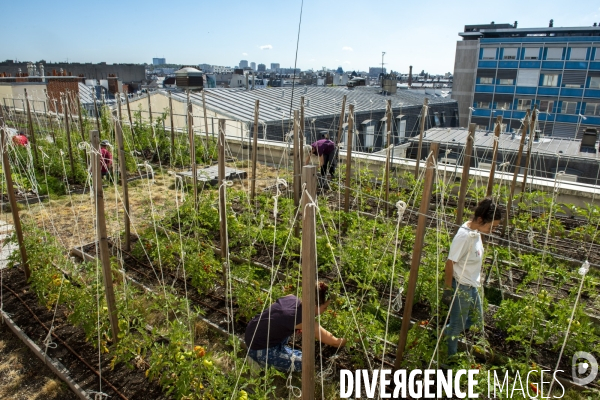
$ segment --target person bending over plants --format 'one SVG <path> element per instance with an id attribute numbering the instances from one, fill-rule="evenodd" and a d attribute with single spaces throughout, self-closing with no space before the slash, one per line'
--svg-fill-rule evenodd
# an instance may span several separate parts
<path id="1" fill-rule="evenodd" d="M 458 337 L 462 331 L 469 329 L 475 321 L 483 323 L 483 311 L 482 302 L 478 291 L 484 251 L 481 233 L 489 234 L 493 228 L 499 225 L 502 215 L 501 211 L 491 198 L 485 198 L 478 205 L 471 220 L 464 223 L 459 229 L 452 241 L 445 267 L 445 287 L 442 300 L 450 308 L 449 323 L 444 331 L 447 337 L 448 356 L 454 356 L 457 351 Z"/>
<path id="2" fill-rule="evenodd" d="M 281 371 L 301 371 L 302 363 L 302 352 L 291 348 L 287 344 L 290 336 L 294 334 L 296 329 L 301 329 L 302 319 L 302 303 L 295 295 L 288 295 L 280 298 L 265 311 L 255 316 L 249 323 L 245 332 L 245 341 L 248 347 L 248 356 L 262 366 L 270 365 Z M 316 315 L 322 314 L 327 308 L 330 302 L 328 285 L 323 282 L 316 282 Z M 346 339 L 338 339 L 316 322 L 315 327 L 315 338 L 324 344 L 342 348 L 346 343 Z"/>

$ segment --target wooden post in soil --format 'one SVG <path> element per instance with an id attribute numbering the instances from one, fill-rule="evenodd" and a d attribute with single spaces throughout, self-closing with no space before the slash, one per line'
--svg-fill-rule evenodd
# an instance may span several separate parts
<path id="1" fill-rule="evenodd" d="M 68 95 L 63 95 L 63 108 L 65 115 L 65 127 L 68 150 L 70 164 L 73 182 L 75 182 L 75 176 L 74 161 L 73 156 L 71 139 L 70 130 L 70 123 L 68 115 L 69 109 L 69 102 Z"/>
<path id="2" fill-rule="evenodd" d="M 349 211 L 351 175 L 351 162 L 352 158 L 353 136 L 354 114 L 354 105 L 350 104 L 349 106 L 348 123 L 348 136 L 346 154 L 346 167 L 344 205 L 344 210 L 347 214 Z"/>
<path id="3" fill-rule="evenodd" d="M 252 169 L 251 192 L 251 201 L 254 201 L 255 196 L 256 184 L 257 155 L 258 130 L 259 105 L 259 99 L 255 100 L 254 125 L 254 129 L 252 151 Z"/>
<path id="4" fill-rule="evenodd" d="M 474 139 L 476 124 L 471 123 L 468 129 L 468 133 L 463 161 L 463 168 L 460 185 L 459 193 L 459 197 L 457 205 L 457 212 L 455 224 L 459 226 L 462 225 L 463 216 L 465 199 L 468 185 L 470 170 L 471 158 L 473 149 Z"/>
<path id="5" fill-rule="evenodd" d="M 305 117 L 304 100 L 304 96 L 301 96 L 301 103 L 300 114 L 299 137 L 299 147 L 300 151 L 299 156 L 300 170 L 304 165 L 304 150 L 305 128 Z"/>
<path id="6" fill-rule="evenodd" d="M 294 205 L 297 209 L 300 204 L 301 173 L 301 169 L 299 163 L 300 153 L 299 149 L 298 126 L 298 122 L 299 114 L 298 110 L 294 110 L 293 135 L 293 197 Z"/>
<path id="7" fill-rule="evenodd" d="M 25 98 L 27 114 L 28 122 L 29 134 L 34 152 L 34 165 L 37 166 L 38 162 L 37 146 L 36 141 L 35 133 L 34 131 L 32 118 L 31 114 L 29 101 L 27 91 L 27 89 L 24 89 Z"/>
<path id="8" fill-rule="evenodd" d="M 498 115 L 496 122 L 494 137 L 493 150 L 492 160 L 486 192 L 486 198 L 492 195 L 496 166 L 498 148 L 499 146 L 499 141 L 501 130 L 501 125 L 503 117 Z"/>
<path id="9" fill-rule="evenodd" d="M 342 107 L 339 121 L 337 137 L 336 141 L 336 145 L 337 147 L 341 143 L 345 113 L 346 101 L 347 97 L 348 96 L 344 95 L 342 101 Z"/>
<path id="10" fill-rule="evenodd" d="M 109 317 L 113 339 L 113 343 L 117 344 L 119 331 L 118 322 L 118 316 L 115 299 L 112 273 L 111 268 L 105 217 L 104 202 L 101 171 L 101 161 L 99 143 L 99 132 L 96 130 L 90 130 L 90 138 L 92 146 L 92 165 L 93 187 L 95 195 L 96 217 L 97 237 L 99 248 L 99 254 L 102 267 L 105 292 Z"/>
<path id="11" fill-rule="evenodd" d="M 48 112 L 50 108 L 50 103 L 48 100 L 49 98 L 47 93 L 47 89 L 44 89 L 44 93 L 46 106 L 46 118 L 47 118 L 49 122 L 51 135 L 53 139 L 53 143 L 56 143 L 56 141 L 53 123 L 52 119 Z"/>
<path id="12" fill-rule="evenodd" d="M 101 129 L 99 117 L 99 112 L 96 95 L 95 90 L 92 91 L 93 97 L 94 105 L 96 124 L 98 132 L 101 132 Z"/>
<path id="13" fill-rule="evenodd" d="M 193 125 L 192 104 L 190 100 L 190 93 L 188 89 L 187 96 L 187 120 L 188 132 L 190 147 L 191 168 L 192 176 L 193 187 L 194 201 L 194 210 L 198 210 L 198 190 L 197 167 L 196 160 L 195 143 L 195 139 L 193 131 Z"/>
<path id="14" fill-rule="evenodd" d="M 5 130 L 4 113 L 2 106 L 0 106 L 0 127 L 1 137 L 0 137 L 2 149 L 2 157 L 3 171 L 6 181 L 6 191 L 8 196 L 13 219 L 13 223 L 19 246 L 21 257 L 21 261 L 27 281 L 30 277 L 30 271 L 26 249 L 24 243 L 22 229 L 20 221 L 18 206 L 16 201 L 12 178 L 10 164 L 7 147 L 7 134 Z"/>
<path id="15" fill-rule="evenodd" d="M 149 117 L 150 126 L 152 127 L 153 121 L 152 117 L 151 100 L 151 96 L 150 92 L 147 92 L 148 98 L 147 96 L 148 101 Z M 189 101 L 189 98 L 188 99 Z"/>
<path id="16" fill-rule="evenodd" d="M 129 251 L 131 247 L 130 240 L 130 208 L 128 190 L 127 172 L 126 163 L 126 156 L 124 148 L 124 144 L 122 127 L 122 123 L 119 117 L 116 122 L 115 132 L 116 140 L 118 148 L 119 166 L 123 191 L 124 217 L 125 233 L 125 250 Z M 119 109 L 120 107 L 120 99 L 119 101 Z"/>
<path id="17" fill-rule="evenodd" d="M 170 155 L 171 165 L 173 165 L 175 146 L 174 122 L 174 120 L 172 102 L 172 95 L 170 91 L 169 93 L 169 106 L 170 122 L 171 146 L 171 150 Z"/>
<path id="18" fill-rule="evenodd" d="M 526 183 L 528 175 L 528 171 L 531 158 L 532 147 L 535 137 L 535 131 L 537 112 L 537 105 L 535 105 L 531 115 L 531 121 L 529 125 L 529 138 L 526 157 L 525 162 L 522 185 L 521 186 L 520 201 L 523 202 L 523 197 L 526 187 Z"/>
<path id="19" fill-rule="evenodd" d="M 402 361 L 407 339 L 408 332 L 410 327 L 414 297 L 424 243 L 424 239 L 427 222 L 427 215 L 433 186 L 434 176 L 434 170 L 439 149 L 439 142 L 431 143 L 431 152 L 427 159 L 423 193 L 420 206 L 415 241 L 411 263 L 411 267 L 402 321 L 401 329 L 394 367 L 395 371 L 399 369 Z"/>
<path id="20" fill-rule="evenodd" d="M 429 99 L 425 98 L 423 107 L 421 113 L 419 141 L 417 152 L 415 171 L 415 177 L 417 180 L 419 175 L 420 161 L 422 149 L 422 144 L 424 132 L 426 117 L 427 119 L 428 105 L 428 100 Z"/>
<path id="21" fill-rule="evenodd" d="M 225 199 L 227 186 L 225 184 L 226 180 L 225 169 L 225 139 L 226 119 L 219 119 L 218 123 L 219 127 L 218 146 L 218 168 L 219 202 L 220 236 L 221 257 L 223 261 L 226 261 L 229 253 L 227 229 L 227 224 L 226 203 Z M 224 285 L 227 286 L 228 277 L 227 276 L 227 266 L 225 262 L 223 264 L 223 273 Z"/>
<path id="22" fill-rule="evenodd" d="M 80 133 L 82 138 L 82 141 L 85 141 L 85 136 L 84 125 L 82 115 L 82 109 L 80 100 L 79 95 L 76 96 L 77 102 L 78 116 Z"/>
<path id="23" fill-rule="evenodd" d="M 311 203 L 309 196 L 316 200 L 316 188 L 317 184 L 316 167 L 312 165 L 307 165 L 302 168 L 302 180 L 305 187 L 302 197 L 302 209 L 304 210 L 302 224 L 302 256 L 301 260 L 302 268 L 302 329 L 303 333 L 302 338 L 302 400 L 314 399 L 315 379 L 315 338 L 314 334 L 315 330 L 316 300 L 316 273 L 315 208 L 306 206 Z"/>
<path id="24" fill-rule="evenodd" d="M 509 215 L 512 209 L 512 203 L 516 186 L 518 173 L 519 173 L 521 165 L 522 154 L 526 136 L 526 133 L 529 127 L 530 112 L 528 109 L 523 122 L 523 127 L 521 133 L 521 138 L 518 151 L 516 157 L 516 161 L 514 167 L 513 177 L 510 189 L 509 197 L 507 203 L 504 223 L 501 230 L 501 234 L 503 237 L 509 224 Z"/>
<path id="25" fill-rule="evenodd" d="M 134 133 L 133 124 L 130 106 L 129 100 L 129 96 L 127 95 L 125 96 L 126 100 L 126 105 L 128 114 L 128 118 L 130 127 L 130 129 L 132 136 L 132 140 L 135 145 L 135 140 Z"/>
<path id="26" fill-rule="evenodd" d="M 202 96 L 203 112 L 203 116 L 205 128 L 206 144 L 205 149 L 206 147 L 207 159 L 207 163 L 210 155 L 209 150 L 209 138 L 208 129 L 207 114 L 206 101 L 205 90 L 202 90 Z"/>
<path id="27" fill-rule="evenodd" d="M 386 216 L 389 211 L 389 186 L 390 164 L 390 160 L 391 150 L 390 146 L 391 140 L 391 134 L 392 124 L 391 126 L 392 118 L 392 111 L 391 100 L 387 100 L 387 108 L 386 112 L 387 116 L 386 123 L 387 136 L 386 143 L 386 150 L 385 173 L 384 180 L 385 190 L 384 194 L 385 208 Z"/>

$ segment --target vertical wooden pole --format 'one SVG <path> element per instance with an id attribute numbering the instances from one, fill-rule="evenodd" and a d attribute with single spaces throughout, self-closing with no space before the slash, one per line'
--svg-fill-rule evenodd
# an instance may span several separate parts
<path id="1" fill-rule="evenodd" d="M 523 176 L 523 182 L 522 180 L 520 199 L 523 200 L 523 196 L 526 188 L 526 183 L 528 175 L 528 171 L 531 158 L 532 145 L 534 141 L 535 137 L 535 129 L 537 113 L 537 105 L 535 105 L 531 115 L 531 121 L 529 125 L 529 139 L 528 143 Z"/>
<path id="2" fill-rule="evenodd" d="M 113 339 L 113 343 L 117 344 L 119 331 L 118 322 L 118 316 L 114 293 L 113 282 L 108 245 L 105 216 L 101 171 L 101 162 L 99 142 L 99 132 L 91 129 L 90 133 L 92 148 L 92 164 L 93 186 L 95 196 L 96 216 L 97 238 L 99 246 L 99 254 L 102 265 L 103 277 L 106 298 Z"/>
<path id="3" fill-rule="evenodd" d="M 96 124 L 98 132 L 101 132 L 101 128 L 99 118 L 99 110 L 97 102 L 95 87 L 92 88 L 95 114 Z"/>
<path id="4" fill-rule="evenodd" d="M 316 290 L 316 258 L 315 211 L 314 207 L 306 207 L 311 201 L 308 195 L 316 200 L 316 188 L 317 184 L 316 167 L 312 165 L 307 165 L 302 168 L 302 181 L 306 186 L 302 198 L 302 209 L 305 210 L 302 222 L 302 260 L 302 329 L 303 333 L 302 338 L 302 400 L 314 400 L 315 378 L 315 342 Z"/>
<path id="5" fill-rule="evenodd" d="M 255 102 L 254 125 L 253 141 L 252 150 L 252 170 L 251 193 L 251 201 L 254 201 L 255 196 L 256 184 L 257 155 L 258 130 L 259 105 L 259 101 L 258 98 Z"/>
<path id="6" fill-rule="evenodd" d="M 30 277 L 30 272 L 27 254 L 24 242 L 18 207 L 15 196 L 9 158 L 8 155 L 6 128 L 4 118 L 4 112 L 1 105 L 0 108 L 0 127 L 1 137 L 0 137 L 2 149 L 2 158 L 3 170 L 6 181 L 6 189 L 9 200 L 16 235 L 18 241 L 22 264 L 27 281 Z"/>
<path id="7" fill-rule="evenodd" d="M 127 94 L 126 97 L 126 105 L 128 114 L 128 118 L 130 126 L 130 128 L 132 136 L 132 141 L 135 143 L 134 133 L 133 124 L 130 106 L 129 100 L 129 96 Z"/>
<path id="8" fill-rule="evenodd" d="M 193 187 L 194 197 L 194 209 L 197 210 L 198 208 L 198 190 L 197 167 L 196 160 L 195 143 L 195 139 L 193 131 L 193 125 L 192 104 L 190 100 L 190 93 L 188 89 L 187 96 L 187 117 L 188 133 L 190 146 L 190 150 L 191 166 Z"/>
<path id="9" fill-rule="evenodd" d="M 125 234 L 125 250 L 129 251 L 131 247 L 130 240 L 130 208 L 128 191 L 127 170 L 122 127 L 121 119 L 119 118 L 116 122 L 115 134 L 119 153 L 119 166 L 123 191 L 124 216 Z"/>
<path id="10" fill-rule="evenodd" d="M 70 130 L 70 123 L 68 115 L 69 109 L 69 102 L 68 95 L 63 95 L 63 109 L 65 113 L 65 125 L 66 137 L 68 148 L 69 158 L 71 169 L 73 182 L 75 182 L 75 176 L 74 161 L 73 156 L 71 139 Z"/>
<path id="11" fill-rule="evenodd" d="M 341 142 L 342 137 L 343 127 L 345 116 L 346 101 L 347 97 L 348 96 L 344 95 L 342 101 L 342 107 L 340 115 L 336 144 L 338 147 Z"/>
<path id="12" fill-rule="evenodd" d="M 27 114 L 28 121 L 29 133 L 31 139 L 32 145 L 34 152 L 34 162 L 37 167 L 38 161 L 37 147 L 35 133 L 34 131 L 32 118 L 30 109 L 30 105 L 27 92 L 27 89 L 24 89 L 26 106 Z"/>
<path id="13" fill-rule="evenodd" d="M 76 95 L 77 103 L 78 115 L 80 132 L 82 139 L 82 141 L 85 141 L 85 136 L 84 125 L 82 115 L 82 109 L 80 100 L 79 95 Z"/>
<path id="14" fill-rule="evenodd" d="M 468 130 L 468 134 L 466 143 L 465 152 L 463 159 L 463 168 L 460 185 L 459 193 L 459 197 L 457 206 L 456 225 L 462 225 L 465 200 L 468 184 L 470 173 L 470 169 L 471 159 L 475 137 L 475 132 L 476 124 L 470 123 Z"/>
<path id="15" fill-rule="evenodd" d="M 149 117 L 150 126 L 154 125 L 153 124 L 152 112 L 151 105 L 151 95 L 149 91 L 147 92 L 148 98 L 147 96 L 148 101 Z"/>
<path id="16" fill-rule="evenodd" d="M 518 173 L 520 172 L 522 154 L 526 136 L 529 126 L 530 111 L 528 109 L 523 122 L 523 128 L 521 134 L 521 138 L 518 151 L 516 157 L 516 161 L 514 167 L 513 177 L 510 190 L 505 216 L 505 222 L 501 230 L 501 234 L 503 237 L 509 224 L 509 215 L 512 210 L 512 203 L 516 186 Z"/>
<path id="17" fill-rule="evenodd" d="M 415 171 L 415 177 L 417 180 L 419 175 L 420 161 L 422 149 L 422 144 L 426 118 L 427 120 L 428 106 L 428 98 L 424 98 L 424 103 L 421 114 L 419 141 L 417 152 Z"/>
<path id="18" fill-rule="evenodd" d="M 499 145 L 499 141 L 501 130 L 501 126 L 503 117 L 498 115 L 496 122 L 493 147 L 492 163 L 490 171 L 489 176 L 486 192 L 486 198 L 492 195 L 493 186 L 496 167 L 497 155 Z"/>
<path id="19" fill-rule="evenodd" d="M 301 96 L 300 120 L 299 133 L 299 158 L 300 170 L 304 165 L 304 150 L 305 128 L 305 117 L 304 100 L 304 96 Z"/>
<path id="20" fill-rule="evenodd" d="M 345 195 L 344 210 L 347 214 L 349 211 L 350 196 L 351 172 L 351 164 L 352 156 L 353 136 L 354 114 L 354 105 L 350 104 L 349 106 L 348 123 L 348 136 L 346 152 L 346 165 L 345 188 Z"/>
<path id="21" fill-rule="evenodd" d="M 218 154 L 219 202 L 220 236 L 220 243 L 222 260 L 226 260 L 229 252 L 227 230 L 227 223 L 226 204 L 225 200 L 226 194 L 226 185 L 224 184 L 226 179 L 225 170 L 225 139 L 226 119 L 219 119 L 218 124 L 219 128 L 218 145 Z M 223 274 L 224 284 L 227 285 L 227 267 L 224 262 L 223 267 Z"/>
<path id="22" fill-rule="evenodd" d="M 175 143 L 174 124 L 174 120 L 172 102 L 172 95 L 170 91 L 169 94 L 169 107 L 170 121 L 171 143 L 171 153 L 170 157 L 171 161 L 171 165 L 173 165 L 174 154 L 175 148 Z"/>
<path id="23" fill-rule="evenodd" d="M 56 143 L 55 133 L 54 131 L 53 122 L 51 116 L 47 113 L 50 109 L 50 103 L 48 100 L 49 98 L 47 93 L 47 89 L 44 89 L 44 93 L 46 105 L 46 118 L 48 119 L 50 127 L 51 135 L 53 139 L 53 142 Z"/>
<path id="24" fill-rule="evenodd" d="M 294 206 L 297 208 L 300 204 L 301 173 L 301 169 L 299 163 L 300 153 L 299 148 L 298 127 L 298 121 L 299 115 L 298 110 L 294 110 L 293 135 L 293 194 Z"/>
<path id="25" fill-rule="evenodd" d="M 427 222 L 427 216 L 433 185 L 435 164 L 439 150 L 439 142 L 431 143 L 431 153 L 427 159 L 423 193 L 420 206 L 415 241 L 411 263 L 411 267 L 402 321 L 401 329 L 394 367 L 395 371 L 399 369 L 402 361 L 407 339 L 412 313 L 413 304 L 422 253 Z"/>
<path id="26" fill-rule="evenodd" d="M 206 142 L 206 149 L 208 156 L 209 148 L 209 138 L 208 129 L 207 114 L 206 101 L 205 90 L 202 90 L 202 94 L 203 114 L 205 128 Z M 213 135 L 214 137 L 214 132 Z"/>
<path id="27" fill-rule="evenodd" d="M 384 181 L 385 189 L 384 198 L 385 204 L 385 208 L 386 216 L 389 211 L 389 184 L 390 162 L 391 149 L 390 146 L 391 140 L 391 136 L 392 124 L 391 126 L 392 118 L 392 111 L 391 100 L 387 100 L 387 108 L 386 112 L 387 116 L 386 123 L 387 136 L 386 141 L 386 153 L 385 172 Z"/>

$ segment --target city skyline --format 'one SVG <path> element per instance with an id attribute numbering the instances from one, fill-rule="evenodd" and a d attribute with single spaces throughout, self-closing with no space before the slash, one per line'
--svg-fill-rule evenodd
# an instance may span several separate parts
<path id="1" fill-rule="evenodd" d="M 260 10 L 251 8 L 244 13 L 225 13 L 223 18 L 211 18 L 226 9 L 245 4 L 237 1 L 225 6 L 216 3 L 200 4 L 192 3 L 180 5 L 187 10 L 175 23 L 153 11 L 162 4 L 155 0 L 125 3 L 109 0 L 103 5 L 106 10 L 119 10 L 120 15 L 133 15 L 116 30 L 90 30 L 90 22 L 98 13 L 97 4 L 87 0 L 62 2 L 61 6 L 38 0 L 31 0 L 31 9 L 36 11 L 24 19 L 18 17 L 23 9 L 16 3 L 8 3 L 3 7 L 6 18 L 0 32 L 4 37 L 18 37 L 18 40 L 6 41 L 0 50 L 0 60 L 63 62 L 152 63 L 152 58 L 163 57 L 170 63 L 192 65 L 204 63 L 234 67 L 242 59 L 268 66 L 276 61 L 283 68 L 294 68 L 301 3 L 273 3 L 274 7 L 265 4 Z M 465 25 L 483 23 L 519 23 L 519 27 L 547 27 L 549 19 L 554 19 L 554 26 L 589 26 L 600 21 L 600 9 L 597 3 L 585 0 L 579 3 L 577 8 L 567 8 L 562 5 L 539 1 L 524 3 L 513 0 L 506 0 L 500 9 L 487 5 L 461 1 L 451 4 L 436 1 L 426 10 L 413 3 L 400 5 L 388 0 L 371 10 L 360 3 L 336 2 L 304 3 L 298 51 L 297 67 L 303 70 L 341 67 L 346 71 L 368 71 L 369 67 L 381 66 L 381 54 L 385 52 L 384 62 L 387 69 L 407 73 L 409 65 L 413 65 L 413 73 L 424 71 L 434 74 L 453 72 L 456 43 Z M 148 26 L 155 27 L 152 35 L 148 35 Z M 397 18 L 389 16 L 390 12 L 397 12 Z"/>

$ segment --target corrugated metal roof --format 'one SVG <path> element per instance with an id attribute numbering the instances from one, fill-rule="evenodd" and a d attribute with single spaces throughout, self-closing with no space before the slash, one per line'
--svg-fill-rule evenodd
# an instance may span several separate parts
<path id="1" fill-rule="evenodd" d="M 388 99 L 392 99 L 392 106 L 395 110 L 401 107 L 422 106 L 424 98 L 429 98 L 429 104 L 454 103 L 454 100 L 402 90 L 392 95 L 385 96 L 380 94 L 381 88 L 375 87 L 360 87 L 350 90 L 344 87 L 297 87 L 294 92 L 292 111 L 300 109 L 300 99 L 303 95 L 305 99 L 305 118 L 314 118 L 340 114 L 343 95 L 347 96 L 347 106 L 353 103 L 355 113 L 384 110 Z M 260 122 L 268 122 L 286 120 L 290 119 L 290 110 L 292 90 L 289 86 L 284 88 L 265 88 L 250 90 L 243 88 L 218 88 L 206 89 L 207 109 L 218 112 L 240 121 L 253 121 L 255 100 L 260 100 Z M 175 100 L 187 102 L 187 93 L 175 91 L 171 93 Z M 190 98 L 194 104 L 202 105 L 202 93 L 191 93 Z"/>
<path id="2" fill-rule="evenodd" d="M 569 157 L 589 159 L 597 159 L 596 153 L 580 152 L 581 140 L 571 140 L 563 138 L 543 137 L 538 141 L 534 141 L 532 145 L 532 152 L 539 154 L 554 155 L 559 155 L 562 157 Z M 468 134 L 468 130 L 464 128 L 434 128 L 426 131 L 423 140 L 427 142 L 439 142 L 441 146 L 465 146 Z M 513 140 L 511 133 L 502 133 L 499 138 L 499 151 L 512 151 L 517 152 L 519 147 L 521 137 L 517 134 Z M 487 131 L 475 131 L 475 148 L 493 148 L 494 133 Z M 418 141 L 418 136 L 408 139 L 411 141 Z M 528 147 L 524 146 L 524 151 Z"/>

